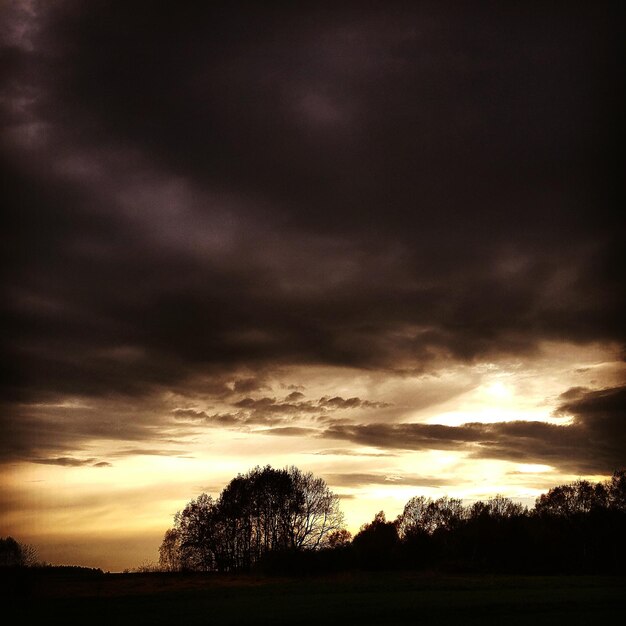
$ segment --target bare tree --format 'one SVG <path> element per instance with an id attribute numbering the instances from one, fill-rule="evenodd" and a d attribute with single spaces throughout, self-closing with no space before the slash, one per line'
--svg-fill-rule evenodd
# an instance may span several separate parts
<path id="1" fill-rule="evenodd" d="M 300 548 L 313 549 L 327 544 L 330 533 L 342 529 L 344 525 L 344 518 L 339 506 L 340 502 L 338 496 L 332 493 L 323 479 L 317 478 L 310 472 L 304 473 L 295 467 L 291 467 L 289 473 L 299 499 L 291 524 L 293 547 Z"/>
<path id="2" fill-rule="evenodd" d="M 16 541 L 13 537 L 9 536 L 5 538 L 0 538 L 0 567 L 28 567 L 36 565 L 38 561 L 37 551 L 34 546 Z"/>
<path id="3" fill-rule="evenodd" d="M 473 518 L 481 516 L 487 516 L 494 519 L 506 519 L 519 516 L 525 514 L 525 508 L 520 504 L 504 496 L 497 494 L 485 502 L 480 501 L 476 502 L 470 507 L 469 516 Z"/>

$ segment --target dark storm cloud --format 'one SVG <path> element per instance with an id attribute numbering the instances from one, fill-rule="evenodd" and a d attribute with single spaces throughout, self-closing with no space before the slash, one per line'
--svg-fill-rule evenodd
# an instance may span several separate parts
<path id="1" fill-rule="evenodd" d="M 113 392 L 137 399 L 170 390 L 227 397 L 262 390 L 267 368 L 284 365 L 344 365 L 371 369 L 424 370 L 435 357 L 469 360 L 505 353 L 530 354 L 543 339 L 578 341 L 624 341 L 623 246 L 614 197 L 616 166 L 608 158 L 620 109 L 619 29 L 610 4 L 529 6 L 408 3 L 307 4 L 195 3 L 179 10 L 164 2 L 74 2 L 6 4 L 3 9 L 2 160 L 7 178 L 0 240 L 3 281 L 2 386 L 10 401 L 29 402 L 70 395 L 105 398 Z M 485 430 L 467 426 L 452 437 L 437 428 L 337 427 L 340 437 L 395 442 L 405 435 L 410 445 L 483 441 Z M 261 420 L 309 408 L 294 395 L 282 402 L 238 407 Z M 502 434 L 493 426 L 494 447 L 501 444 Z M 215 418 L 236 421 L 237 411 Z"/>
<path id="2" fill-rule="evenodd" d="M 347 440 L 363 445 L 384 448 L 411 450 L 437 449 L 466 451 L 473 457 L 552 465 L 564 471 L 576 473 L 608 473 L 626 465 L 626 386 L 595 391 L 582 391 L 576 387 L 562 394 L 566 397 L 576 394 L 576 399 L 561 405 L 556 413 L 560 415 L 573 417 L 570 425 L 559 425 L 533 421 L 518 421 L 491 423 L 472 423 L 456 426 L 417 423 L 383 424 L 337 424 L 325 430 L 323 436 L 330 439 Z"/>
<path id="3" fill-rule="evenodd" d="M 139 443 L 153 445 L 152 450 L 157 450 L 156 444 L 178 445 L 177 449 L 163 450 L 163 454 L 183 454 L 186 449 L 179 446 L 186 444 L 174 438 L 179 432 L 170 424 L 170 420 L 161 416 L 162 411 L 160 405 L 147 401 L 141 408 L 130 405 L 124 397 L 116 398 L 100 399 L 91 405 L 65 403 L 57 404 L 1 404 L 0 408 L 3 424 L 2 436 L 0 440 L 0 458 L 4 461 L 70 458 L 95 441 L 119 441 L 132 442 L 136 447 L 119 450 L 117 454 L 122 456 L 149 452 L 140 452 Z M 182 434 L 190 438 L 196 432 L 187 426 Z"/>
<path id="4" fill-rule="evenodd" d="M 266 384 L 261 380 L 255 377 L 240 379 L 235 380 L 233 384 L 233 391 L 237 393 L 248 393 L 266 388 Z"/>

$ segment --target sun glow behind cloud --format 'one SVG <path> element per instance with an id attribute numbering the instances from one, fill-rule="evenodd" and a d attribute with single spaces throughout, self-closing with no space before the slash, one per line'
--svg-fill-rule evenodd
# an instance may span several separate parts
<path id="1" fill-rule="evenodd" d="M 121 439 L 102 439 L 96 435 L 82 442 L 79 451 L 67 449 L 37 463 L 16 463 L 2 476 L 6 510 L 0 519 L 0 528 L 41 546 L 41 557 L 50 559 L 76 540 L 77 562 L 120 569 L 154 558 L 163 531 L 172 523 L 173 514 L 203 490 L 216 497 L 231 478 L 255 465 L 296 466 L 322 476 L 341 497 L 348 527 L 354 533 L 380 509 L 391 519 L 400 513 L 407 500 L 414 495 L 459 497 L 469 501 L 501 493 L 531 505 L 535 497 L 557 482 L 577 477 L 549 464 L 472 458 L 470 448 L 408 450 L 329 439 L 324 433 L 329 423 L 416 423 L 458 427 L 475 422 L 494 424 L 521 420 L 570 425 L 570 416 L 553 415 L 562 388 L 581 386 L 592 370 L 620 371 L 595 349 L 581 349 L 575 362 L 563 368 L 551 387 L 548 376 L 540 384 L 528 380 L 528 370 L 548 367 L 530 359 L 524 366 L 505 370 L 460 368 L 444 370 L 440 376 L 383 376 L 346 369 L 320 368 L 284 370 L 253 385 L 248 382 L 229 385 L 229 396 L 165 394 L 156 404 L 161 414 L 154 440 L 142 442 Z M 111 410 L 75 397 L 60 402 L 32 407 L 50 416 L 60 410 L 71 417 L 87 411 L 90 421 Z M 96 545 L 89 547 L 89 538 L 131 544 L 134 536 L 145 538 L 123 556 L 104 558 Z M 250 424 L 234 421 L 226 425 L 211 421 L 211 415 L 229 411 L 244 398 Z M 174 416 L 191 402 L 195 406 L 188 421 Z M 54 542 L 47 538 L 50 527 L 56 529 Z"/>

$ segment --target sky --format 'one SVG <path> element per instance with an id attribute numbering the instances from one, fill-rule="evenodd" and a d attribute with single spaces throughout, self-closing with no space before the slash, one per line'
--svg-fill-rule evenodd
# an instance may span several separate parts
<path id="1" fill-rule="evenodd" d="M 578 479 L 602 480 L 626 465 L 626 391 L 623 221 L 617 201 L 623 87 L 617 2 L 428 2 L 206 3 L 3 0 L 0 4 L 0 157 L 4 174 L 0 243 L 2 286 L 0 489 L 0 533 L 36 546 L 43 560 L 119 571 L 158 559 L 158 546 L 176 511 L 204 490 L 216 497 L 232 477 L 257 465 L 296 466 L 323 478 L 340 498 L 347 526 L 353 533 L 382 508 L 392 520 L 412 495 L 455 496 L 469 502 L 500 493 L 529 505 L 551 486 Z"/>

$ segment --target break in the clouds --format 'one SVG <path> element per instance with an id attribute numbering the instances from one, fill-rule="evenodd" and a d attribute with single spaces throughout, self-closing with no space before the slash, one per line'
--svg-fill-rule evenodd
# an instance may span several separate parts
<path id="1" fill-rule="evenodd" d="M 382 424 L 336 424 L 322 432 L 322 437 L 352 441 L 362 445 L 409 450 L 465 450 L 471 457 L 508 460 L 518 462 L 551 465 L 571 474 L 606 474 L 623 465 L 626 459 L 626 387 L 589 392 L 576 388 L 563 393 L 564 397 L 571 398 L 575 393 L 575 398 L 560 405 L 557 410 L 560 415 L 573 417 L 571 423 L 555 424 L 538 421 L 512 421 L 493 423 L 469 423 L 459 426 L 417 423 Z"/>
<path id="2" fill-rule="evenodd" d="M 617 196 L 617 128 L 621 109 L 621 32 L 613 3 L 550 3 L 540 6 L 482 3 L 191 3 L 183 9 L 164 2 L 12 1 L 0 6 L 0 60 L 1 162 L 5 173 L 0 234 L 2 277 L 2 459 L 77 468 L 131 458 L 123 449 L 149 456 L 193 457 L 225 438 L 260 432 L 291 437 L 264 437 L 264 442 L 312 440 L 319 450 L 335 438 L 349 460 L 358 443 L 376 449 L 362 454 L 394 454 L 399 450 L 460 450 L 476 459 L 524 460 L 581 472 L 606 471 L 623 462 L 623 358 L 624 354 L 623 223 Z M 437 412 L 456 411 L 475 389 L 486 403 L 502 402 L 510 386 L 524 402 L 524 415 L 504 414 L 436 424 Z M 550 358 L 560 350 L 573 355 L 576 374 Z M 356 466 L 326 473 L 358 476 L 375 475 L 370 469 Z M 492 373 L 510 376 L 514 384 L 486 387 Z M 571 417 L 571 424 L 556 423 L 551 409 Z M 537 376 L 547 377 L 543 397 Z"/>

